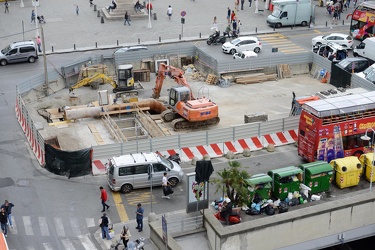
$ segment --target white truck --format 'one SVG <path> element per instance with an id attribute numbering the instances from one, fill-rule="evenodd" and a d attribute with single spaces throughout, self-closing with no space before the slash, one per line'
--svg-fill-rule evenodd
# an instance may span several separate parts
<path id="1" fill-rule="evenodd" d="M 375 61 L 375 37 L 371 37 L 365 39 L 357 46 L 353 49 L 353 54 L 355 57 L 358 56 L 364 57 L 368 59 L 370 59 L 371 63 Z"/>
<path id="2" fill-rule="evenodd" d="M 267 17 L 267 24 L 272 27 L 279 28 L 283 26 L 290 26 L 299 25 L 306 26 L 311 23 L 314 16 L 313 6 L 310 0 L 273 0 L 272 3 L 274 7 L 272 14 Z"/>

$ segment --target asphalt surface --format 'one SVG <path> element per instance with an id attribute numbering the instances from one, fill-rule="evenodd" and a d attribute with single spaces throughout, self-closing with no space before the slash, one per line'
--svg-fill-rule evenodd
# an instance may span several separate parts
<path id="1" fill-rule="evenodd" d="M 235 1 L 219 0 L 212 1 L 192 0 L 178 0 L 172 1 L 162 0 L 152 1 L 154 11 L 157 15 L 157 20 L 150 19 L 151 27 L 149 29 L 149 19 L 132 19 L 131 26 L 124 26 L 122 20 L 111 21 L 104 19 L 104 24 L 87 0 L 64 1 L 58 0 L 41 0 L 36 14 L 44 16 L 46 22 L 43 26 L 44 38 L 46 53 L 61 52 L 68 52 L 76 50 L 82 50 L 98 48 L 105 48 L 139 44 L 160 44 L 179 41 L 179 34 L 182 40 L 194 40 L 200 37 L 205 38 L 210 34 L 214 16 L 217 16 L 218 25 L 220 30 L 224 30 L 227 24 L 226 18 L 227 8 L 233 9 Z M 3 2 L 0 6 L 0 48 L 4 48 L 9 43 L 22 40 L 35 40 L 35 36 L 42 33 L 36 30 L 36 24 L 30 22 L 31 9 L 36 9 L 32 6 L 31 1 L 10 1 L 9 13 L 5 14 Z M 249 3 L 245 1 L 244 10 L 240 10 L 237 14 L 242 23 L 241 30 L 241 35 L 248 34 L 267 33 L 274 32 L 273 28 L 267 26 L 266 19 L 270 13 L 267 9 L 262 13 L 254 13 L 255 7 L 249 8 Z M 296 30 L 304 30 L 330 26 L 331 18 L 326 11 L 325 7 L 315 7 L 315 22 L 313 27 L 295 27 Z M 179 243 L 183 249 L 209 249 L 205 234 L 199 234 L 192 240 L 180 238 Z M 149 237 L 149 230 L 147 224 L 147 218 L 145 218 L 145 225 L 143 233 L 138 233 L 134 228 L 136 222 L 128 222 L 132 232 L 132 239 L 143 237 Z M 98 230 L 94 236 L 103 249 L 108 249 L 111 242 L 101 240 Z M 110 0 L 94 0 L 98 10 L 110 4 Z M 167 17 L 166 12 L 168 5 L 172 5 L 174 13 L 170 21 Z M 181 25 L 180 18 L 181 11 L 186 11 L 185 24 Z M 117 239 L 123 224 L 114 224 Z M 146 240 L 146 249 L 157 249 L 152 243 Z M 181 219 L 186 215 L 182 212 L 170 216 L 177 216 Z M 279 32 L 292 29 L 287 27 L 275 30 Z M 264 9 L 264 2 L 259 2 L 259 9 Z M 79 8 L 79 15 L 75 14 L 77 4 Z M 338 26 L 342 26 L 341 19 Z M 20 7 L 22 2 L 25 7 Z M 345 26 L 349 23 L 346 19 Z M 314 5 L 319 3 L 315 0 Z M 352 6 L 349 11 L 353 10 Z"/>

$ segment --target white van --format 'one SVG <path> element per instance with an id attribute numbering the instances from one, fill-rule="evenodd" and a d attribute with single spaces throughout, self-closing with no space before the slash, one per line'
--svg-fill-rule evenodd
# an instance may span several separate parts
<path id="1" fill-rule="evenodd" d="M 183 178 L 184 174 L 179 165 L 175 162 L 167 159 L 155 153 L 138 153 L 134 154 L 130 154 L 109 158 L 109 165 L 107 170 L 109 187 L 114 191 L 120 191 L 124 193 L 129 193 L 134 189 L 150 187 L 151 180 L 149 180 L 149 172 L 151 168 L 153 186 L 161 186 L 162 180 L 165 171 L 167 173 L 168 180 L 173 187 L 178 184 Z"/>
<path id="2" fill-rule="evenodd" d="M 310 0 L 298 0 L 300 1 L 292 0 L 275 0 L 271 2 L 274 6 L 273 12 L 267 18 L 267 24 L 272 27 L 279 28 L 283 26 L 289 26 L 296 25 L 307 26 L 310 22 L 313 17 L 313 8 Z"/>
<path id="3" fill-rule="evenodd" d="M 365 57 L 373 61 L 375 61 L 375 37 L 372 37 L 364 39 L 359 45 L 357 45 L 353 50 L 353 55 L 356 56 L 360 56 Z"/>
<path id="4" fill-rule="evenodd" d="M 7 65 L 8 63 L 27 62 L 34 63 L 38 58 L 38 54 L 35 42 L 28 40 L 30 41 L 15 42 L 9 45 L 0 51 L 0 65 L 3 66 Z"/>

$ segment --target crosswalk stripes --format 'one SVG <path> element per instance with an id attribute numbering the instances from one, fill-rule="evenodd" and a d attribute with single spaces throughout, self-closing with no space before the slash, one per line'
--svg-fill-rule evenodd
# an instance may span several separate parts
<path id="1" fill-rule="evenodd" d="M 292 54 L 299 53 L 307 51 L 306 49 L 294 43 L 288 39 L 283 35 L 279 33 L 275 33 L 271 34 L 267 34 L 259 35 L 257 37 L 259 38 L 263 45 L 265 44 L 269 44 L 273 46 L 274 47 L 278 48 L 278 51 L 283 53 L 286 54 Z"/>
<path id="2" fill-rule="evenodd" d="M 98 227 L 98 221 L 94 218 L 90 218 L 80 219 L 75 217 L 71 217 L 67 220 L 60 217 L 46 218 L 48 217 L 38 217 L 34 218 L 30 216 L 22 216 L 19 218 L 12 216 L 13 226 L 9 231 L 10 237 L 19 235 L 23 235 L 35 237 L 40 236 L 41 242 L 40 240 L 42 246 L 28 246 L 23 248 L 22 250 L 53 250 L 58 248 L 65 250 L 95 250 L 97 249 L 94 236 L 90 234 L 88 228 Z M 49 242 L 50 236 L 54 236 L 54 234 L 57 235 L 60 242 L 60 248 L 53 243 Z M 53 220 L 53 223 L 48 223 L 49 220 Z M 9 248 L 12 250 L 18 250 L 20 249 L 15 249 Z"/>

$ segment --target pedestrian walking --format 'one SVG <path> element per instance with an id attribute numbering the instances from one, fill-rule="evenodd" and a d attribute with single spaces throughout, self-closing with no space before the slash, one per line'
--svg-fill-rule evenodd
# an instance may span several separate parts
<path id="1" fill-rule="evenodd" d="M 153 8 L 152 3 L 151 4 L 150 2 L 146 4 L 146 9 L 148 14 L 149 13 L 151 16 Z"/>
<path id="2" fill-rule="evenodd" d="M 144 209 L 141 205 L 141 203 L 138 203 L 137 206 L 136 215 L 136 219 L 137 225 L 136 229 L 138 229 L 138 232 L 142 232 L 143 230 L 143 221 L 144 213 Z"/>
<path id="3" fill-rule="evenodd" d="M 245 10 L 243 8 L 245 0 L 241 0 L 241 10 Z"/>
<path id="4" fill-rule="evenodd" d="M 4 207 L 1 207 L 0 215 L 0 219 L 1 229 L 2 230 L 5 237 L 7 237 L 7 229 L 8 217 Z"/>
<path id="5" fill-rule="evenodd" d="M 107 209 L 108 210 L 110 206 L 106 204 L 106 202 L 108 198 L 106 190 L 101 186 L 100 187 L 101 193 L 101 197 L 100 197 L 102 205 L 103 208 L 101 212 L 104 212 L 105 210 L 106 207 Z"/>
<path id="6" fill-rule="evenodd" d="M 249 6 L 251 9 L 252 5 L 252 0 L 249 0 Z"/>
<path id="7" fill-rule="evenodd" d="M 36 42 L 38 49 L 39 52 L 42 52 L 41 47 L 41 40 L 40 36 L 37 36 L 36 41 Z"/>
<path id="8" fill-rule="evenodd" d="M 241 34 L 240 33 L 240 27 L 242 24 L 240 20 L 238 20 L 237 25 L 237 35 Z"/>
<path id="9" fill-rule="evenodd" d="M 9 4 L 7 0 L 5 0 L 4 7 L 5 5 L 5 12 L 3 13 L 9 13 Z"/>
<path id="10" fill-rule="evenodd" d="M 6 213 L 7 213 L 9 226 L 12 227 L 13 227 L 11 215 L 12 211 L 12 209 L 14 206 L 15 205 L 7 200 L 5 200 L 4 204 L 0 207 L 4 208 Z"/>
<path id="11" fill-rule="evenodd" d="M 162 198 L 169 199 L 171 198 L 168 196 L 170 193 L 169 188 L 170 186 L 168 185 L 171 185 L 169 181 L 168 182 L 167 173 L 165 172 L 162 179 L 162 184 L 163 194 Z"/>
<path id="12" fill-rule="evenodd" d="M 79 6 L 77 4 L 76 9 L 76 15 L 79 15 Z"/>
<path id="13" fill-rule="evenodd" d="M 31 15 L 31 23 L 35 23 L 35 12 L 36 11 L 32 10 Z"/>
<path id="14" fill-rule="evenodd" d="M 337 25 L 338 23 L 338 18 L 339 12 L 338 8 L 335 8 L 332 21 L 331 24 L 333 24 Z"/>
<path id="15" fill-rule="evenodd" d="M 99 226 L 100 226 L 102 234 L 102 239 L 107 238 L 107 240 L 111 240 L 111 238 L 109 234 L 109 220 L 107 216 L 106 217 L 106 213 L 103 213 L 102 217 L 101 217 Z"/>
<path id="16" fill-rule="evenodd" d="M 173 13 L 173 10 L 170 4 L 167 10 L 167 15 L 169 19 L 170 20 Z"/>
<path id="17" fill-rule="evenodd" d="M 89 0 L 90 6 L 91 8 L 93 4 L 93 0 Z"/>
<path id="18" fill-rule="evenodd" d="M 231 17 L 231 22 L 233 22 L 235 20 L 236 16 L 235 12 L 236 11 L 232 10 Z"/>
<path id="19" fill-rule="evenodd" d="M 352 6 L 356 7 L 357 1 L 358 0 L 353 0 L 353 4 L 355 4 Z"/>
<path id="20" fill-rule="evenodd" d="M 237 23 L 235 18 L 232 23 L 233 33 L 233 35 L 238 35 L 237 32 Z"/>
<path id="21" fill-rule="evenodd" d="M 227 13 L 227 19 L 229 25 L 230 22 L 231 14 L 231 10 L 228 6 Z"/>
<path id="22" fill-rule="evenodd" d="M 235 0 L 235 10 L 238 11 L 239 11 L 238 6 L 239 8 L 239 0 Z"/>
<path id="23" fill-rule="evenodd" d="M 127 22 L 128 23 L 130 27 L 131 24 L 130 23 L 130 15 L 129 17 L 127 10 L 125 13 L 124 20 L 124 24 L 125 26 Z"/>
<path id="24" fill-rule="evenodd" d="M 128 245 L 127 244 L 131 236 L 130 231 L 126 226 L 123 226 L 123 230 L 121 232 L 120 236 L 122 240 L 124 245 L 124 249 L 127 249 Z"/>

